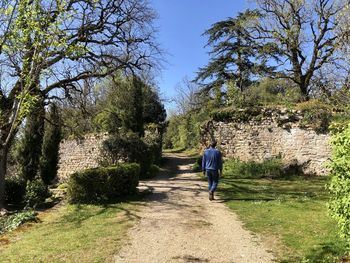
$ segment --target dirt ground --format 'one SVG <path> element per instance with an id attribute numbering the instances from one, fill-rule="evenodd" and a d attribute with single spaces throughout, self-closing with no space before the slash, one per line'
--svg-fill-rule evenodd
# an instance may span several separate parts
<path id="1" fill-rule="evenodd" d="M 200 180 L 190 169 L 191 160 L 178 154 L 167 154 L 168 162 L 167 170 L 154 180 L 140 182 L 140 189 L 152 191 L 143 207 L 138 213 L 140 221 L 129 233 L 129 237 L 119 254 L 115 256 L 115 262 L 165 263 L 172 262 L 184 262 L 243 263 L 247 262 L 258 263 L 273 262 L 273 256 L 264 245 L 260 242 L 259 238 L 243 228 L 236 215 L 224 205 L 224 201 L 218 197 L 213 201 L 209 201 L 206 182 Z"/>

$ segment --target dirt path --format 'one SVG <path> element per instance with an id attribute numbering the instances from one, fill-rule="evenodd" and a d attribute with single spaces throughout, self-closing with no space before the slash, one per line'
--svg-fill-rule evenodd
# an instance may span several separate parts
<path id="1" fill-rule="evenodd" d="M 233 213 L 228 210 L 220 200 L 208 201 L 206 183 L 198 179 L 196 175 L 190 171 L 190 159 L 177 155 L 169 154 L 168 170 L 178 170 L 176 176 L 169 178 L 169 171 L 155 180 L 140 183 L 142 188 L 148 188 L 154 193 L 149 196 L 147 204 L 139 213 L 141 220 L 129 233 L 130 239 L 115 258 L 115 262 L 155 263 L 182 262 L 189 262 L 242 263 L 246 262 L 259 263 L 272 262 L 273 258 L 252 234 L 242 228 L 242 224 Z"/>

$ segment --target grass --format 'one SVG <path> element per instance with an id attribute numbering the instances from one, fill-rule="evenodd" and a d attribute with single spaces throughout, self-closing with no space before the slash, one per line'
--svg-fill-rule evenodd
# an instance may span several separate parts
<path id="1" fill-rule="evenodd" d="M 199 150 L 194 148 L 192 149 L 179 148 L 175 148 L 173 149 L 165 149 L 164 148 L 163 153 L 178 153 L 185 156 L 192 158 L 199 158 L 200 156 Z"/>
<path id="2" fill-rule="evenodd" d="M 42 223 L 33 225 L 27 224 L 15 231 L 0 237 L 0 248 L 1 262 L 111 262 L 114 256 L 121 247 L 121 241 L 125 240 L 127 230 L 137 218 L 134 212 L 136 208 L 136 204 L 130 203 L 116 203 L 118 204 L 98 205 L 66 205 L 44 214 L 40 216 Z"/>
<path id="3" fill-rule="evenodd" d="M 286 178 L 279 178 L 269 179 L 265 178 L 241 179 L 236 178 L 227 173 L 221 181 L 220 193 L 223 199 L 226 201 L 229 208 L 236 212 L 244 223 L 246 228 L 260 234 L 265 242 L 269 243 L 280 262 L 340 262 L 346 253 L 345 244 L 337 235 L 337 230 L 335 222 L 327 215 L 327 209 L 326 204 L 328 199 L 328 195 L 325 189 L 327 178 L 321 177 L 303 177 L 297 176 Z"/>

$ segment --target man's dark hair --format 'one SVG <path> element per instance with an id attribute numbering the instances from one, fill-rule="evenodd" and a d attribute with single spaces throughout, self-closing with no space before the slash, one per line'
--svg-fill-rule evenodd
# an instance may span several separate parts
<path id="1" fill-rule="evenodd" d="M 216 147 L 217 143 L 214 139 L 212 142 L 211 140 L 210 146 L 214 148 Z"/>

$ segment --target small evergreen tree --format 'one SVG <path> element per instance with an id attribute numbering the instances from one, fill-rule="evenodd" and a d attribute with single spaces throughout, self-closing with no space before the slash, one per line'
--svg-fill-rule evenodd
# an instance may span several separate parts
<path id="1" fill-rule="evenodd" d="M 143 93 L 143 89 L 144 83 L 139 77 L 135 76 L 134 75 L 132 82 L 132 91 L 131 89 L 132 102 L 130 110 L 130 121 L 129 126 L 130 130 L 131 130 L 136 133 L 141 137 L 144 135 L 144 129 L 143 110 L 144 104 Z"/>
<path id="2" fill-rule="evenodd" d="M 45 184 L 50 184 L 57 175 L 59 154 L 59 146 L 61 138 L 61 122 L 57 107 L 55 104 L 51 104 L 49 111 L 49 122 L 46 122 L 42 148 L 42 155 L 40 161 L 40 175 Z"/>
<path id="3" fill-rule="evenodd" d="M 45 110 L 43 101 L 39 100 L 27 118 L 23 136 L 22 141 L 18 150 L 17 156 L 19 164 L 19 170 L 20 176 L 26 180 L 32 181 L 36 176 L 38 172 L 39 167 L 39 163 L 42 150 L 42 145 L 44 130 L 44 124 Z"/>

